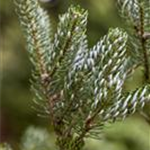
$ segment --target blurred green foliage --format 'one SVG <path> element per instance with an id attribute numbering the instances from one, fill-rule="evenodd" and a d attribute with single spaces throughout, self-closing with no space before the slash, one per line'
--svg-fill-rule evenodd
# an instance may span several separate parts
<path id="1" fill-rule="evenodd" d="M 29 127 L 26 131 L 23 137 L 22 138 L 20 148 L 21 146 L 21 150 L 49 150 L 56 149 L 56 147 L 54 145 L 54 135 L 52 134 L 50 135 L 46 129 L 34 127 Z"/>
<path id="2" fill-rule="evenodd" d="M 12 150 L 10 146 L 11 145 L 9 145 L 5 143 L 4 144 L 0 144 L 0 150 Z"/>
<path id="3" fill-rule="evenodd" d="M 15 14 L 14 6 L 12 0 L 0 0 L 0 13 L 1 17 L 0 22 L 0 54 L 1 58 L 0 71 L 2 76 L 1 87 L 1 128 L 1 141 L 6 142 L 10 142 L 15 148 L 19 147 L 18 144 L 20 138 L 27 126 L 32 125 L 44 126 L 50 130 L 49 121 L 48 119 L 37 117 L 36 111 L 31 107 L 35 105 L 32 101 L 32 94 L 29 89 L 30 89 L 30 82 L 29 82 L 31 66 L 25 48 L 25 41 L 22 34 L 17 18 Z M 78 4 L 89 11 L 88 33 L 89 45 L 92 46 L 98 40 L 100 36 L 104 35 L 107 31 L 109 27 L 113 27 L 124 26 L 119 18 L 115 2 L 115 0 L 53 0 L 46 3 L 42 3 L 43 7 L 48 11 L 52 19 L 53 24 L 54 28 L 58 19 L 58 15 L 66 11 L 70 4 Z M 85 148 L 85 150 L 100 150 L 98 149 L 107 150 L 146 150 L 150 149 L 150 128 L 144 119 L 137 119 L 134 117 L 122 123 L 117 123 L 109 128 L 106 132 L 106 136 L 104 141 L 93 141 L 89 140 L 88 144 Z M 134 74 L 127 82 L 125 86 L 126 90 L 131 90 L 143 83 L 142 78 L 141 68 L 138 68 Z M 149 106 L 146 106 L 145 113 L 146 111 L 146 115 L 150 115 Z M 0 150 L 5 150 L 2 145 Z M 139 114 L 135 117 L 139 118 Z"/>
<path id="4" fill-rule="evenodd" d="M 130 118 L 128 119 L 124 122 L 119 122 L 113 125 L 112 125 L 105 130 L 106 133 L 104 138 L 105 140 L 98 142 L 100 141 L 95 141 L 89 142 L 91 143 L 87 145 L 88 149 L 89 150 L 93 150 L 91 149 L 98 150 L 137 150 L 149 150 L 150 148 L 150 129 L 148 124 L 144 122 L 141 118 L 137 118 L 135 116 L 134 118 Z"/>

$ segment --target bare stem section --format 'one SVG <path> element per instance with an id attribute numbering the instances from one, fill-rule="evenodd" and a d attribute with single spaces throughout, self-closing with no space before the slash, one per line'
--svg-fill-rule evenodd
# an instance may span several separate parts
<path id="1" fill-rule="evenodd" d="M 150 68 L 149 64 L 149 60 L 148 51 L 146 47 L 146 43 L 149 36 L 147 36 L 149 35 L 145 33 L 144 24 L 144 12 L 142 6 L 140 8 L 140 33 L 141 43 L 143 52 L 144 60 L 143 58 L 145 70 L 145 80 L 148 81 L 150 80 L 150 77 L 149 66 Z"/>

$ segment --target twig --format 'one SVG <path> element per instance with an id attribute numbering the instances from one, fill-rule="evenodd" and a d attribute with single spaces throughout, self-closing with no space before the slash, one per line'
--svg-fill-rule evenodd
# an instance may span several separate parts
<path id="1" fill-rule="evenodd" d="M 140 35 L 142 48 L 143 50 L 144 60 L 145 74 L 145 80 L 148 81 L 149 81 L 150 76 L 149 72 L 150 74 L 149 70 L 149 67 L 148 54 L 146 47 L 146 37 L 149 37 L 150 35 L 148 34 L 145 38 L 144 25 L 144 14 L 143 9 L 140 5 L 140 33 L 141 37 Z"/>

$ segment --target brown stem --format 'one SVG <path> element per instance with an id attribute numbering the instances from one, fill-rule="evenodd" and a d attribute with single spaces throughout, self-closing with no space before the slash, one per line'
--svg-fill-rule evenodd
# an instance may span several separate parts
<path id="1" fill-rule="evenodd" d="M 144 14 L 142 6 L 140 8 L 140 35 L 142 36 L 140 36 L 143 53 L 144 59 L 145 74 L 145 80 L 148 81 L 149 81 L 150 77 L 149 67 L 148 54 L 146 47 L 146 41 L 144 29 Z M 149 35 L 148 36 L 149 38 Z"/>
<path id="2" fill-rule="evenodd" d="M 101 107 L 100 107 L 96 109 L 93 114 L 88 116 L 85 122 L 85 124 L 80 135 L 79 136 L 76 141 L 78 142 L 76 142 L 77 144 L 80 143 L 82 141 L 83 141 L 84 138 L 88 132 L 92 129 L 93 129 L 94 125 L 93 127 L 92 124 L 94 120 L 100 111 L 101 109 Z"/>
<path id="3" fill-rule="evenodd" d="M 49 93 L 49 83 L 44 82 L 47 81 L 45 80 L 47 79 L 43 80 L 43 87 L 44 93 L 48 102 L 49 102 L 50 115 L 52 120 L 52 124 L 54 128 L 54 130 L 58 136 L 61 134 L 62 134 L 61 127 L 59 128 L 58 126 L 60 125 L 60 121 L 62 125 L 63 121 L 61 118 L 59 118 L 54 116 L 54 112 L 53 109 L 56 102 L 54 99 L 54 97 L 56 97 L 55 99 L 60 98 L 60 94 L 54 94 L 52 97 Z M 70 28 L 70 33 L 71 33 L 70 35 L 64 44 L 62 48 L 62 50 L 63 54 L 59 56 L 58 56 L 57 60 L 60 64 L 65 54 L 69 48 L 71 40 L 72 40 L 72 35 L 73 37 L 75 27 L 76 25 L 77 19 L 75 18 Z M 51 72 L 49 73 L 48 77 L 52 78 L 52 77 L 56 71 L 58 66 L 57 65 L 53 65 L 55 66 L 53 67 Z"/>

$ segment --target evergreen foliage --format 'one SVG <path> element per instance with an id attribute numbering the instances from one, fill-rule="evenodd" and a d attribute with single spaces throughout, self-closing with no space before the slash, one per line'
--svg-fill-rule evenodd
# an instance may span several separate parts
<path id="1" fill-rule="evenodd" d="M 20 22 L 26 36 L 28 47 L 28 51 L 30 55 L 30 59 L 34 67 L 34 70 L 32 74 L 32 89 L 34 92 L 36 97 L 35 102 L 42 115 L 46 115 L 51 118 L 51 122 L 57 137 L 56 144 L 60 149 L 67 150 L 80 150 L 84 145 L 84 138 L 90 136 L 90 137 L 99 138 L 103 130 L 104 126 L 117 120 L 121 120 L 134 113 L 141 110 L 146 102 L 150 100 L 150 89 L 149 84 L 150 76 L 149 68 L 150 25 L 150 15 L 149 11 L 150 1 L 130 0 L 119 0 L 118 4 L 121 9 L 121 13 L 126 19 L 129 26 L 129 32 L 126 33 L 124 30 L 117 28 L 109 30 L 108 34 L 101 38 L 97 44 L 91 48 L 88 47 L 86 32 L 87 18 L 88 12 L 78 6 L 77 7 L 71 6 L 66 13 L 60 16 L 56 32 L 53 36 L 51 33 L 51 27 L 49 18 L 44 10 L 40 6 L 37 0 L 15 0 L 16 7 Z M 131 75 L 131 70 L 134 71 L 134 67 L 140 65 L 144 66 L 145 76 L 145 84 L 140 88 L 128 93 L 123 90 L 124 83 L 129 75 Z"/>
<path id="2" fill-rule="evenodd" d="M 129 37 L 128 47 L 129 51 L 129 55 L 131 58 L 129 67 L 134 68 L 139 66 L 143 66 L 144 67 L 145 77 L 146 82 L 150 82 L 150 61 L 149 57 L 150 53 L 150 1 L 148 0 L 125 0 L 118 0 L 118 5 L 120 9 L 120 14 L 125 20 L 128 28 L 127 29 L 127 30 Z"/>

